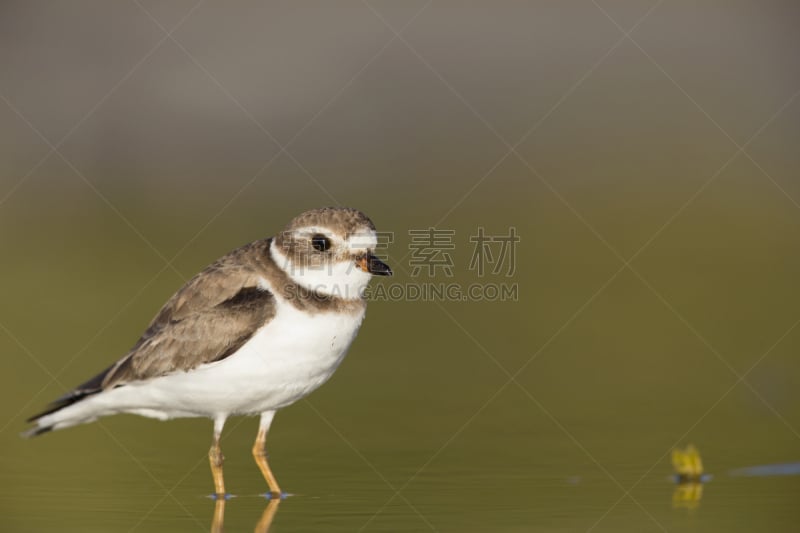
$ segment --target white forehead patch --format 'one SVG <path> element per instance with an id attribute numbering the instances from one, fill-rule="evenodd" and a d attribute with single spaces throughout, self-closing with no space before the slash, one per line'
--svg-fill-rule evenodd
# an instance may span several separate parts
<path id="1" fill-rule="evenodd" d="M 374 250 L 378 244 L 376 232 L 373 230 L 366 228 L 358 232 L 350 234 L 346 236 L 346 244 L 350 250 L 359 251 Z"/>
<path id="2" fill-rule="evenodd" d="M 322 234 L 330 238 L 334 241 L 341 241 L 346 249 L 355 253 L 364 252 L 368 250 L 374 250 L 378 244 L 378 239 L 375 231 L 366 227 L 356 232 L 345 235 L 343 242 L 340 236 L 329 228 L 318 226 L 306 226 L 293 230 L 294 235 L 301 235 L 309 237 L 315 234 Z"/>
<path id="3" fill-rule="evenodd" d="M 310 236 L 314 234 L 322 234 L 331 237 L 335 238 L 338 236 L 329 228 L 317 226 L 305 226 L 300 228 L 295 229 L 291 232 L 297 235 L 305 235 Z"/>

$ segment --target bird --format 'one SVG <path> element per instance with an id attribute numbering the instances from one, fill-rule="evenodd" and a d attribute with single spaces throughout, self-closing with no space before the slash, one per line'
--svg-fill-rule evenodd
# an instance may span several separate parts
<path id="1" fill-rule="evenodd" d="M 266 438 L 276 411 L 298 401 L 326 382 L 342 362 L 362 323 L 366 309 L 366 290 L 372 276 L 392 276 L 392 269 L 375 254 L 379 239 L 374 223 L 362 212 L 352 208 L 326 207 L 306 211 L 295 217 L 276 236 L 251 242 L 224 255 L 189 280 L 163 306 L 130 350 L 102 372 L 52 402 L 45 410 L 27 420 L 35 425 L 22 434 L 29 437 L 89 422 L 110 414 L 129 413 L 162 420 L 186 417 L 207 417 L 213 421 L 213 438 L 208 455 L 216 496 L 226 496 L 220 440 L 225 421 L 232 415 L 259 415 L 260 419 L 252 453 L 272 495 L 284 495 L 267 461 Z"/>

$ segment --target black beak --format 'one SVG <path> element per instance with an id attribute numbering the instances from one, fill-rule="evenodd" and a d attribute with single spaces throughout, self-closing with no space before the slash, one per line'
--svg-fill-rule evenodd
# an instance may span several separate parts
<path id="1" fill-rule="evenodd" d="M 368 254 L 357 260 L 357 265 L 364 271 L 374 275 L 387 276 L 391 276 L 393 273 L 390 267 L 372 254 Z"/>

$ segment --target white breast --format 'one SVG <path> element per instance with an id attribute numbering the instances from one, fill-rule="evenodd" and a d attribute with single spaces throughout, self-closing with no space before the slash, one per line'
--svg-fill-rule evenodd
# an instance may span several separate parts
<path id="1" fill-rule="evenodd" d="M 359 328 L 364 316 L 363 310 L 357 314 L 330 312 L 312 314 L 295 308 L 290 303 L 279 300 L 276 316 L 233 356 L 220 362 L 216 370 L 225 380 L 236 381 L 234 393 L 240 400 L 236 412 L 256 412 L 283 407 L 303 397 L 328 380 L 343 359 Z"/>

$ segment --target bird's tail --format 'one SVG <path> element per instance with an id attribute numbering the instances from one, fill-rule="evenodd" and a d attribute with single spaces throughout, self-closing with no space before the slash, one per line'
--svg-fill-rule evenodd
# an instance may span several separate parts
<path id="1" fill-rule="evenodd" d="M 45 426 L 41 426 L 37 425 L 19 434 L 23 438 L 31 438 L 53 430 L 54 429 L 53 425 Z"/>
<path id="2" fill-rule="evenodd" d="M 73 425 L 66 422 L 63 410 L 88 397 L 91 394 L 76 394 L 74 390 L 73 392 L 59 398 L 50 404 L 47 409 L 27 419 L 26 421 L 35 425 L 19 435 L 24 438 L 31 438 L 64 426 Z"/>
<path id="3" fill-rule="evenodd" d="M 25 420 L 35 426 L 21 433 L 21 437 L 26 438 L 34 437 L 53 430 L 73 425 L 80 422 L 70 420 L 70 416 L 62 411 L 89 397 L 102 391 L 102 382 L 106 375 L 113 367 L 112 366 L 78 387 L 58 398 L 49 404 L 45 410 Z"/>

